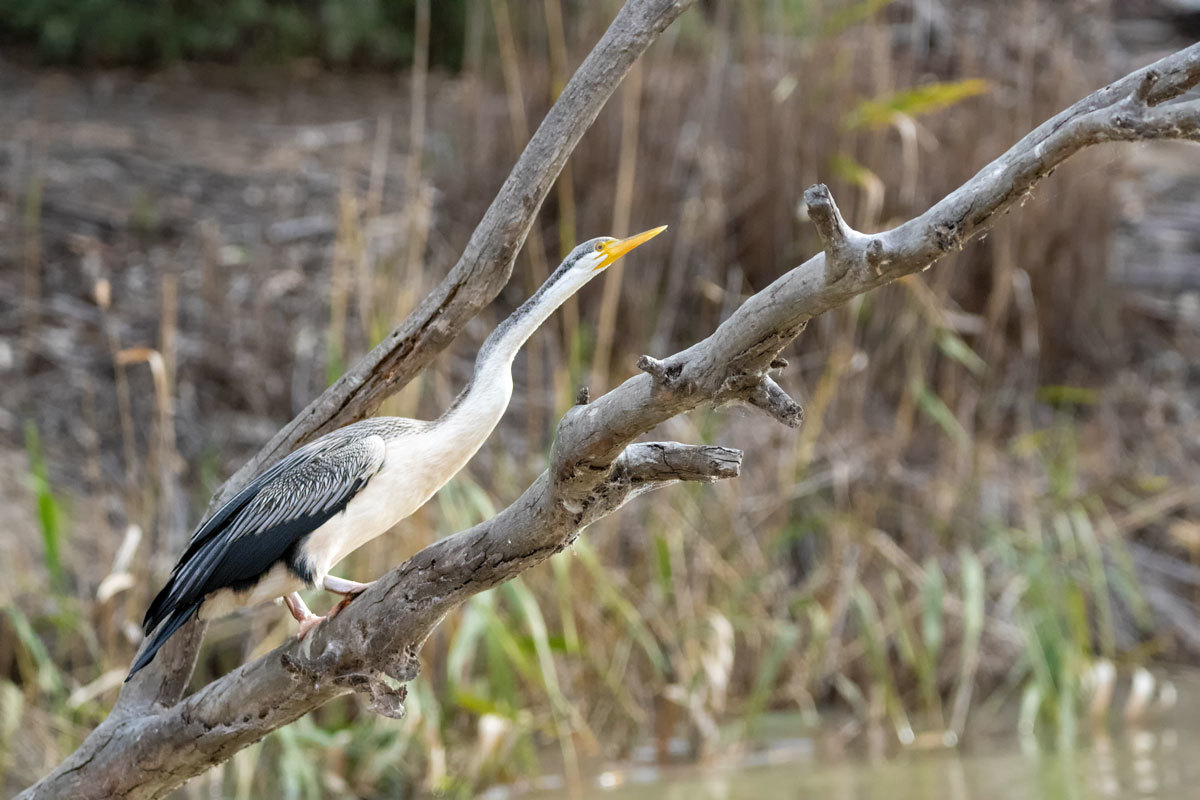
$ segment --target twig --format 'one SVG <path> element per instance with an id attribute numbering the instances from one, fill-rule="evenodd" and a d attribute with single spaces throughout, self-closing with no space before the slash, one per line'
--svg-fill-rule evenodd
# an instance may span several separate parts
<path id="1" fill-rule="evenodd" d="M 764 376 L 761 380 L 757 382 L 747 396 L 747 401 L 767 413 L 783 424 L 793 428 L 798 428 L 804 422 L 804 409 L 786 393 L 772 378 Z"/>

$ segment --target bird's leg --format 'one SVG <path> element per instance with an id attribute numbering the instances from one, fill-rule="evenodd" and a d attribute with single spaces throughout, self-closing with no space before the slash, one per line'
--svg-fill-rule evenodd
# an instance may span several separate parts
<path id="1" fill-rule="evenodd" d="M 373 583 L 362 583 L 350 580 L 340 578 L 330 575 L 326 575 L 323 580 L 323 588 L 329 592 L 342 595 L 349 597 L 355 597 L 370 587 Z"/>
<path id="2" fill-rule="evenodd" d="M 342 601 L 330 611 L 329 618 L 333 617 L 348 605 L 356 597 L 370 587 L 372 583 L 363 583 L 339 578 L 335 576 L 326 575 L 323 580 L 323 588 L 332 593 L 343 595 Z"/>
<path id="3" fill-rule="evenodd" d="M 296 638 L 303 639 L 310 630 L 326 618 L 315 614 L 309 609 L 298 592 L 293 592 L 284 597 L 285 603 L 293 617 L 298 621 L 300 627 Z"/>

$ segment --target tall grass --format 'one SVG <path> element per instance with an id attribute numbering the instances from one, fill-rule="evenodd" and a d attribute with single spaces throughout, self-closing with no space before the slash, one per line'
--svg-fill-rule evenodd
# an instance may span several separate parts
<path id="1" fill-rule="evenodd" d="M 350 698 L 299 721 L 197 782 L 193 793 L 297 798 L 430 791 L 467 796 L 483 785 L 548 772 L 572 787 L 597 759 L 632 755 L 646 745 L 661 758 L 707 755 L 756 730 L 767 711 L 792 710 L 810 721 L 849 711 L 839 735 L 869 734 L 893 747 L 954 747 L 977 708 L 1021 704 L 1023 730 L 1073 732 L 1093 657 L 1132 662 L 1171 647 L 1155 638 L 1126 543 L 1155 532 L 1188 503 L 1153 504 L 1194 478 L 1177 469 L 1157 469 L 1137 411 L 1095 436 L 1127 396 L 1103 383 L 1107 363 L 1078 342 L 1074 297 L 1115 328 L 1117 305 L 1101 271 L 1108 233 L 1108 180 L 1086 158 L 1061 170 L 1020 212 L 934 270 L 863 297 L 815 321 L 796 346 L 785 382 L 807 401 L 808 423 L 797 435 L 741 410 L 700 411 L 663 427 L 685 441 L 736 443 L 749 452 L 745 475 L 733 485 L 673 488 L 597 524 L 562 556 L 451 614 L 429 640 L 401 722 L 372 717 Z M 523 274 L 451 355 L 384 408 L 391 413 L 435 415 L 465 382 L 470 348 L 576 238 L 670 222 L 675 233 L 661 259 L 582 295 L 527 351 L 510 416 L 475 462 L 422 511 L 346 560 L 344 574 L 367 580 L 436 538 L 490 516 L 542 470 L 552 428 L 582 382 L 598 394 L 627 377 L 639 352 L 668 353 L 707 333 L 743 299 L 820 246 L 799 209 L 804 186 L 829 181 L 853 226 L 878 230 L 922 210 L 1042 119 L 1108 78 L 1103 29 L 1083 35 L 1051 3 L 1036 5 L 1036 27 L 1019 12 L 983 3 L 987 38 L 946 17 L 936 33 L 886 1 L 740 4 L 722 0 L 690 14 L 646 56 L 639 75 L 585 137 L 525 249 Z M 209 490 L 277 424 L 380 337 L 448 267 L 523 138 L 616 5 L 467 3 L 465 74 L 452 79 L 425 73 L 422 33 L 407 107 L 377 115 L 374 135 L 340 153 L 338 190 L 323 212 L 336 221 L 336 241 L 321 249 L 261 248 L 247 261 L 215 221 L 185 238 L 180 276 L 200 275 L 201 291 L 145 304 L 115 258 L 97 360 L 109 370 L 103 394 L 105 484 L 91 491 L 121 497 L 115 517 L 157 533 L 181 515 L 168 507 L 175 448 L 192 467 L 187 519 L 197 519 Z M 68 556 L 57 517 L 40 512 L 46 562 L 33 575 L 2 575 L 14 593 L 0 637 L 0 762 L 9 765 L 8 787 L 25 783 L 73 747 L 110 701 L 138 639 L 134 624 L 177 552 L 170 536 L 124 537 L 103 514 L 76 528 Z M 291 636 L 285 617 L 270 609 L 213 625 L 197 675 L 203 681 Z M 48 495 L 44 466 L 70 449 L 34 436 L 28 446 L 38 509 Z M 42 602 L 40 580 L 57 573 L 68 596 L 52 607 Z M 135 321 L 156 311 L 172 321 L 150 342 Z M 38 757 L 12 743 L 16 725 L 42 746 Z M 129 365 L 149 363 L 151 383 Z M 30 403 L 30 419 L 53 416 Z"/>
<path id="2" fill-rule="evenodd" d="M 25 428 L 25 445 L 29 461 L 29 473 L 36 502 L 38 527 L 40 528 L 45 570 L 57 588 L 62 588 L 64 578 L 61 555 L 64 532 L 64 522 L 61 506 L 51 489 L 37 426 L 29 421 Z"/>

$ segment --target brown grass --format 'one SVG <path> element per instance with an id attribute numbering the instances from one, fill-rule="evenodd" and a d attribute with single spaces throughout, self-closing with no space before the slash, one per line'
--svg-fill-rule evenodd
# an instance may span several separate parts
<path id="1" fill-rule="evenodd" d="M 1116 213 L 1111 187 L 1122 155 L 1107 149 L 1068 165 L 989 235 L 937 266 L 817 319 L 797 344 L 785 382 L 807 404 L 807 426 L 795 435 L 744 409 L 699 413 L 664 425 L 672 439 L 733 443 L 749 453 L 744 477 L 730 486 L 674 488 L 592 528 L 572 552 L 449 618 L 431 640 L 403 723 L 366 718 L 349 700 L 291 728 L 213 777 L 237 797 L 276 793 L 281 770 L 311 794 L 377 794 L 411 786 L 460 790 L 539 769 L 539 746 L 553 742 L 568 776 L 599 755 L 627 754 L 649 738 L 663 754 L 681 736 L 694 754 L 713 751 L 718 729 L 737 739 L 767 709 L 854 711 L 848 736 L 875 729 L 904 744 L 957 741 L 980 697 L 1077 691 L 1089 660 L 1180 652 L 1171 636 L 1153 636 L 1126 543 L 1157 542 L 1197 513 L 1195 498 L 1165 507 L 1144 504 L 1194 481 L 1195 446 L 1186 445 L 1186 375 L 1150 399 L 1135 390 L 1146 326 L 1128 316 L 1104 269 Z M 39 430 L 50 465 L 46 492 L 12 489 L 12 503 L 70 503 L 64 586 L 47 592 L 34 528 L 0 570 L 0 687 L 15 686 L 27 745 L 0 740 L 12 789 L 48 767 L 102 714 L 136 645 L 130 632 L 217 481 L 413 305 L 450 265 L 525 137 L 611 10 L 497 2 L 475 4 L 464 75 L 426 75 L 420 56 L 404 103 L 391 80 L 343 92 L 350 79 L 303 75 L 280 78 L 314 107 L 268 114 L 272 142 L 180 132 L 187 154 L 145 210 L 141 231 L 122 226 L 65 249 L 62 220 L 42 219 L 35 260 L 27 237 L 21 257 L 40 335 L 22 349 L 23 380 L 6 395 Z M 704 335 L 744 298 L 819 247 L 800 205 L 805 186 L 829 182 L 852 226 L 880 230 L 921 211 L 1049 115 L 1111 77 L 1109 30 L 1045 3 L 991 4 L 923 26 L 897 5 L 859 19 L 860 3 L 753 6 L 718 1 L 692 13 L 654 49 L 580 146 L 527 245 L 518 277 L 447 359 L 388 405 L 389 413 L 435 415 L 467 380 L 471 348 L 577 239 L 671 223 L 656 264 L 643 260 L 586 292 L 530 344 L 507 420 L 475 462 L 423 511 L 349 559 L 342 572 L 362 580 L 511 500 L 542 467 L 553 424 L 583 382 L 598 394 L 632 374 L 639 353 L 666 354 Z M 213 625 L 198 673 L 202 679 L 269 648 L 291 632 L 284 615 L 272 609 Z M 290 240 L 248 236 L 238 225 L 244 198 L 257 190 L 274 199 L 255 208 L 269 222 L 325 215 L 327 234 Z M 980 78 L 987 91 L 936 111 L 899 100 L 904 89 Z M 215 199 L 174 218 L 172 191 L 203 164 Z M 88 295 L 102 279 L 112 297 L 71 321 L 58 297 Z M 900 105 L 874 123 L 854 124 L 870 99 Z M 74 129 L 65 124 L 49 155 L 69 161 L 84 152 L 63 143 Z M 41 192 L 41 159 L 30 159 L 18 185 Z M 338 177 L 327 188 L 295 178 L 305 168 Z M 78 347 L 62 349 L 43 326 L 67 329 Z M 1173 347 L 1194 354 L 1196 335 L 1174 330 Z M 168 247 L 176 269 L 140 257 Z"/>

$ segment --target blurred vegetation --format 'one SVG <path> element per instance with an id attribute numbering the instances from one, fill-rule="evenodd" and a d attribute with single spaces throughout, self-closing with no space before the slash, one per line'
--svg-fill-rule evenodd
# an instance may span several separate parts
<path id="1" fill-rule="evenodd" d="M 600 758 L 699 757 L 751 737 L 770 712 L 787 711 L 826 728 L 835 743 L 883 741 L 886 748 L 956 746 L 978 711 L 1020 707 L 1015 726 L 1031 740 L 1069 743 L 1084 718 L 1095 664 L 1134 665 L 1190 652 L 1137 567 L 1134 548 L 1154 548 L 1187 575 L 1196 454 L 1181 426 L 1198 418 L 1186 375 L 1148 354 L 1197 352 L 1196 334 L 1130 320 L 1103 271 L 1113 230 L 1112 155 L 1089 154 L 1062 168 L 1021 210 L 926 274 L 908 277 L 815 320 L 794 347 L 784 382 L 806 401 L 807 422 L 798 435 L 739 409 L 698 412 L 668 424 L 670 438 L 744 447 L 746 472 L 729 485 L 673 487 L 589 528 L 567 553 L 450 615 L 429 640 L 401 722 L 374 717 L 348 697 L 270 736 L 187 789 L 195 796 L 308 798 L 434 791 L 465 797 L 490 784 L 548 774 L 569 785 Z M 31 126 L 11 193 L 15 203 L 74 213 L 64 234 L 52 214 L 9 216 L 24 247 L 6 252 L 43 293 L 90 299 L 86 314 L 67 302 L 26 304 L 24 377 L 12 406 L 27 423 L 21 467 L 31 534 L 10 552 L 0 585 L 0 764 L 10 769 L 6 790 L 28 782 L 66 755 L 109 708 L 137 643 L 136 623 L 214 487 L 272 431 L 387 331 L 448 270 L 539 114 L 600 32 L 617 3 L 433 3 L 450 25 L 486 32 L 460 74 L 428 87 L 429 129 L 409 129 L 411 106 L 386 111 L 355 140 L 337 123 L 304 129 L 294 156 L 288 128 L 269 127 L 276 174 L 236 166 L 210 174 L 161 168 L 162 183 L 131 189 L 128 226 L 81 235 L 75 185 L 57 186 Z M 595 395 L 631 375 L 637 353 L 668 354 L 707 334 L 735 305 L 821 246 L 800 208 L 805 186 L 828 181 L 851 225 L 878 231 L 922 211 L 1045 118 L 1111 78 L 1112 39 L 1103 13 L 1080 19 L 1058 4 L 972 4 L 973 14 L 920 20 L 906 2 L 794 0 L 748 4 L 717 0 L 689 13 L 645 58 L 574 155 L 526 246 L 512 284 L 460 347 L 382 410 L 429 417 L 442 411 L 465 380 L 475 344 L 577 239 L 670 222 L 662 264 L 608 276 L 543 327 L 520 363 L 514 405 L 490 444 L 428 507 L 348 559 L 342 574 L 366 580 L 431 540 L 491 516 L 542 470 L 554 423 L 585 382 Z M 245 4 L 220 50 L 148 42 L 156 25 L 207 16 L 200 4 L 99 3 L 129 10 L 134 51 L 109 48 L 81 4 L 0 2 L 7 21 L 28 10 L 24 31 L 44 30 L 49 7 L 67 9 L 67 44 L 48 56 L 89 60 L 296 54 L 267 36 L 280 9 L 356 8 L 372 29 L 329 51 L 333 30 L 298 38 L 331 62 L 408 59 L 413 4 Z M 289 617 L 271 608 L 212 625 L 197 673 L 205 681 L 293 635 Z M 298 246 L 243 234 L 247 216 L 309 224 L 322 213 L 332 222 Z M 209 180 L 203 207 L 172 216 L 176 187 Z M 355 120 L 376 109 L 366 94 L 334 111 Z M 1193 587 L 1166 596 L 1195 617 Z M 307 198 L 288 206 L 271 181 Z M 102 156 L 118 166 L 130 161 L 115 145 Z M 264 207 L 244 204 L 255 191 L 274 199 Z M 460 63 L 450 35 L 441 57 Z M 318 181 L 287 183 L 326 168 Z"/>
<path id="2" fill-rule="evenodd" d="M 383 67 L 411 63 L 414 41 L 413 22 L 416 0 L 0 0 L 0 38 L 11 44 L 32 44 L 45 61 L 58 64 L 147 65 L 194 59 L 242 62 L 280 62 L 312 56 L 329 64 Z M 440 0 L 431 4 L 431 57 L 436 64 L 458 69 L 462 56 L 467 0 Z"/>

